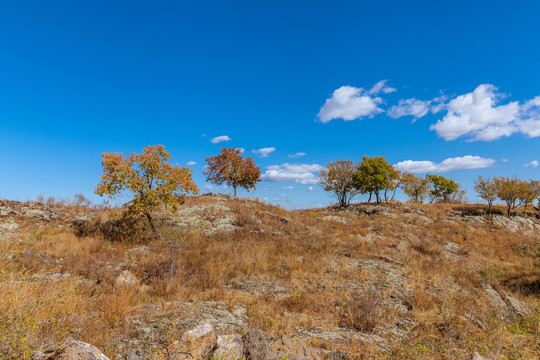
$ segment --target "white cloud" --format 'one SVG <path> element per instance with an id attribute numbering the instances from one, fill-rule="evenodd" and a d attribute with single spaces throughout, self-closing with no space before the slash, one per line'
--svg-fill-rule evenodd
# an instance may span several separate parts
<path id="1" fill-rule="evenodd" d="M 292 190 L 295 188 L 292 186 L 293 185 L 289 186 L 282 187 L 283 190 Z"/>
<path id="2" fill-rule="evenodd" d="M 309 186 L 308 189 L 308 191 L 314 191 L 314 188 L 311 186 Z"/>
<path id="3" fill-rule="evenodd" d="M 393 106 L 388 110 L 388 114 L 390 117 L 395 119 L 401 117 L 411 115 L 415 118 L 420 118 L 424 116 L 428 113 L 430 107 L 430 101 L 423 101 L 412 98 L 405 100 L 401 99 L 398 104 Z"/>
<path id="4" fill-rule="evenodd" d="M 464 169 L 469 169 L 486 168 L 494 165 L 496 161 L 493 159 L 488 159 L 477 156 L 466 155 L 468 156 L 449 158 L 439 163 L 435 163 L 431 161 L 419 161 L 407 160 L 400 162 L 395 165 L 396 169 L 403 171 L 414 173 L 443 172 Z"/>
<path id="5" fill-rule="evenodd" d="M 535 98 L 524 103 L 521 109 L 521 120 L 519 124 L 520 131 L 526 135 L 531 138 L 540 136 L 540 96 L 536 96 Z"/>
<path id="6" fill-rule="evenodd" d="M 334 119 L 341 119 L 348 121 L 358 119 L 366 116 L 371 117 L 384 111 L 378 107 L 383 102 L 382 98 L 375 96 L 371 96 L 374 89 L 367 91 L 362 88 L 358 88 L 350 86 L 342 86 L 333 92 L 331 98 L 327 99 L 325 103 L 321 108 L 318 114 L 318 117 L 322 123 L 326 123 Z"/>
<path id="7" fill-rule="evenodd" d="M 230 137 L 226 135 L 221 135 L 223 136 L 218 136 L 211 139 L 211 143 L 215 144 L 218 143 L 226 141 L 230 141 L 231 139 Z"/>
<path id="8" fill-rule="evenodd" d="M 382 92 L 386 94 L 391 93 L 397 91 L 396 89 L 388 86 L 385 84 L 389 81 L 387 80 L 381 80 L 372 87 L 368 92 L 368 94 L 373 95 Z"/>
<path id="9" fill-rule="evenodd" d="M 510 161 L 506 158 L 501 159 L 502 162 L 506 162 Z"/>
<path id="10" fill-rule="evenodd" d="M 306 155 L 306 153 L 302 152 L 296 152 L 298 153 L 290 154 L 287 156 L 290 158 L 296 158 L 301 157 Z"/>
<path id="11" fill-rule="evenodd" d="M 323 167 L 317 164 L 295 164 L 283 163 L 285 164 L 268 166 L 266 171 L 262 176 L 263 180 L 271 182 L 280 182 L 293 181 L 299 184 L 308 185 L 317 184 L 319 180 L 316 174 L 320 172 Z"/>
<path id="12" fill-rule="evenodd" d="M 261 156 L 262 157 L 268 157 L 270 153 L 274 152 L 277 149 L 274 147 L 270 147 L 266 148 L 262 148 L 257 150 L 252 150 L 252 152 Z"/>
<path id="13" fill-rule="evenodd" d="M 191 166 L 196 165 L 196 162 L 194 161 L 190 161 L 186 163 L 187 166 Z"/>
<path id="14" fill-rule="evenodd" d="M 505 136 L 507 137 L 518 131 L 530 137 L 540 137 L 540 95 L 520 105 L 516 100 L 506 104 L 498 105 L 504 97 L 493 84 L 481 84 L 473 92 L 458 96 L 449 102 L 446 107 L 448 111 L 444 117 L 435 124 L 431 125 L 430 129 L 436 131 L 438 135 L 446 140 L 454 140 L 462 136 L 466 136 L 472 141 L 493 141 Z"/>
<path id="15" fill-rule="evenodd" d="M 526 167 L 534 167 L 534 168 L 538 167 L 539 163 L 538 160 L 535 160 L 531 161 L 531 162 L 524 165 Z"/>
<path id="16" fill-rule="evenodd" d="M 419 100 L 415 98 L 405 99 L 407 100 L 401 99 L 398 104 L 391 107 L 387 112 L 390 117 L 395 119 L 406 116 L 413 116 L 415 120 L 424 116 L 430 111 L 435 114 L 439 112 L 444 109 L 446 105 L 445 102 L 447 98 L 444 94 L 431 100 Z"/>

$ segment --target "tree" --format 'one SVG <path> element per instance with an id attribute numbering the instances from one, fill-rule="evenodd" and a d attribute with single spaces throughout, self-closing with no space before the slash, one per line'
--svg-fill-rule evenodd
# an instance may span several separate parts
<path id="1" fill-rule="evenodd" d="M 444 203 L 448 203 L 457 200 L 457 196 L 459 195 L 459 185 L 454 180 L 446 178 L 440 175 L 431 175 L 429 174 L 425 177 L 431 182 L 431 188 L 430 192 L 431 202 L 436 201 Z"/>
<path id="2" fill-rule="evenodd" d="M 430 184 L 429 179 L 423 178 L 418 177 L 411 173 L 404 173 L 402 176 L 402 188 L 404 192 L 409 198 L 410 201 L 416 203 L 423 203 L 428 194 L 430 188 Z"/>
<path id="3" fill-rule="evenodd" d="M 393 201 L 397 190 L 400 186 L 401 185 L 403 180 L 402 175 L 402 173 L 394 168 L 394 166 L 390 166 L 389 170 L 388 171 L 388 181 L 387 185 L 384 190 L 384 194 L 385 200 L 388 204 L 388 198 L 387 193 L 388 191 L 392 191 L 392 196 L 390 200 Z"/>
<path id="4" fill-rule="evenodd" d="M 518 200 L 519 198 L 520 202 L 524 207 L 524 212 L 526 212 L 527 206 L 534 203 L 535 199 L 540 196 L 540 182 L 532 179 L 528 181 L 520 181 L 518 185 L 520 190 Z"/>
<path id="5" fill-rule="evenodd" d="M 358 166 L 355 162 L 348 160 L 337 160 L 337 161 L 329 163 L 325 169 L 321 170 L 319 180 L 325 191 L 333 192 L 338 201 L 339 205 L 342 207 L 348 206 L 354 196 L 359 193 L 359 190 L 355 188 L 353 180 L 353 174 L 357 171 Z"/>
<path id="6" fill-rule="evenodd" d="M 366 193 L 375 194 L 377 205 L 381 202 L 380 192 L 389 186 L 390 179 L 389 174 L 391 167 L 391 165 L 381 156 L 372 157 L 364 156 L 363 159 L 354 175 L 355 188 L 362 193 Z"/>
<path id="7" fill-rule="evenodd" d="M 487 178 L 483 178 L 482 176 L 478 176 L 474 182 L 475 184 L 474 189 L 478 194 L 479 198 L 486 200 L 488 204 L 488 213 L 491 214 L 492 210 L 493 203 L 497 200 L 498 196 L 497 185 L 496 187 L 495 179 Z"/>
<path id="8" fill-rule="evenodd" d="M 101 196 L 106 196 L 113 199 L 127 190 L 133 194 L 133 200 L 129 203 L 128 212 L 133 215 L 146 217 L 153 231 L 155 231 L 154 221 L 150 212 L 161 203 L 174 212 L 181 201 L 181 197 L 189 193 L 198 194 L 199 190 L 192 178 L 192 171 L 186 167 L 172 166 L 168 161 L 170 157 L 162 144 L 155 146 L 149 146 L 144 149 L 142 154 L 133 154 L 125 156 L 121 153 L 103 153 L 101 157 L 103 172 L 95 193 Z"/>
<path id="9" fill-rule="evenodd" d="M 207 181 L 220 185 L 224 183 L 228 186 L 232 186 L 234 190 L 234 196 L 236 196 L 238 187 L 243 188 L 248 191 L 255 188 L 256 183 L 261 181 L 261 173 L 260 168 L 256 166 L 252 158 L 247 156 L 244 158 L 240 155 L 243 151 L 242 149 L 232 148 L 228 149 L 222 146 L 220 155 L 218 155 L 204 159 L 208 164 L 208 169 L 202 173 L 207 176 Z"/>
<path id="10" fill-rule="evenodd" d="M 535 180 L 531 179 L 529 182 L 533 193 L 538 203 L 538 208 L 540 208 L 540 180 Z"/>
<path id="11" fill-rule="evenodd" d="M 510 216 L 512 210 L 521 205 L 521 203 L 517 201 L 519 200 L 521 191 L 520 181 L 515 175 L 513 178 L 503 177 L 502 176 L 494 178 L 498 198 L 506 203 L 507 211 L 507 215 Z"/>

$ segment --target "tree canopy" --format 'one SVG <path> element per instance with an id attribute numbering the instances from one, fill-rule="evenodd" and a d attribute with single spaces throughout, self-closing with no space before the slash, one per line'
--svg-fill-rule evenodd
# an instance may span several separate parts
<path id="1" fill-rule="evenodd" d="M 358 169 L 354 174 L 354 186 L 362 193 L 366 193 L 375 194 L 377 203 L 381 202 L 380 192 L 388 187 L 390 182 L 390 178 L 389 174 L 392 167 L 383 156 L 378 156 L 372 157 L 364 156 L 362 161 L 358 167 Z"/>
<path id="2" fill-rule="evenodd" d="M 321 171 L 319 180 L 325 191 L 332 192 L 338 201 L 338 204 L 343 207 L 348 206 L 353 197 L 360 192 L 354 185 L 353 174 L 357 171 L 358 167 L 357 163 L 349 160 L 337 160 L 337 161 L 329 163 L 326 168 Z"/>
<path id="3" fill-rule="evenodd" d="M 207 175 L 207 181 L 220 185 L 224 183 L 231 187 L 232 186 L 234 190 L 234 196 L 236 196 L 238 187 L 243 188 L 248 191 L 256 188 L 255 184 L 261 180 L 261 173 L 260 168 L 256 166 L 252 158 L 248 156 L 242 157 L 241 154 L 243 150 L 236 148 L 228 148 L 222 147 L 219 155 L 204 159 L 208 164 L 208 168 L 202 174 Z"/>
<path id="4" fill-rule="evenodd" d="M 187 194 L 198 194 L 199 190 L 192 178 L 192 170 L 185 167 L 173 166 L 168 162 L 170 158 L 163 145 L 145 147 L 142 154 L 131 153 L 128 157 L 120 153 L 103 153 L 101 157 L 103 170 L 100 181 L 97 185 L 95 193 L 101 196 L 107 196 L 112 199 L 126 191 L 132 192 L 133 198 L 127 210 L 130 214 L 145 216 L 154 230 L 154 224 L 151 214 L 152 209 L 161 204 L 175 211 L 177 206 L 181 202 L 180 197 Z"/>
<path id="5" fill-rule="evenodd" d="M 431 182 L 431 188 L 429 192 L 432 202 L 438 202 L 447 203 L 455 200 L 459 190 L 459 184 L 453 180 L 440 175 L 435 175 L 429 174 L 425 177 Z"/>

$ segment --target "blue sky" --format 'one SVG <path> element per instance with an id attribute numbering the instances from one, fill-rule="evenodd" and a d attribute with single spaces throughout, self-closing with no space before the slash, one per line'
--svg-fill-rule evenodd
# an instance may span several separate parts
<path id="1" fill-rule="evenodd" d="M 19 200 L 35 199 L 38 194 L 68 197 L 80 192 L 99 201 L 93 193 L 101 172 L 101 152 L 139 152 L 147 145 L 164 144 L 177 164 L 193 162 L 194 178 L 203 191 L 209 191 L 202 172 L 206 157 L 218 154 L 220 146 L 243 147 L 261 168 L 266 177 L 255 192 L 240 195 L 257 196 L 288 207 L 305 207 L 329 204 L 333 199 L 314 183 L 319 168 L 336 159 L 360 160 L 365 155 L 384 155 L 390 163 L 418 173 L 437 171 L 460 182 L 468 192 L 469 201 L 477 201 L 471 186 L 476 175 L 498 175 L 540 178 L 540 135 L 540 24 L 540 3 L 531 1 L 387 1 L 371 2 L 349 1 L 203 1 L 191 2 L 169 1 L 150 2 L 130 1 L 21 1 L 0 3 L 0 185 L 0 197 Z M 223 135 L 232 140 L 213 144 L 210 140 Z M 273 152 L 252 153 L 264 148 L 276 148 Z"/>

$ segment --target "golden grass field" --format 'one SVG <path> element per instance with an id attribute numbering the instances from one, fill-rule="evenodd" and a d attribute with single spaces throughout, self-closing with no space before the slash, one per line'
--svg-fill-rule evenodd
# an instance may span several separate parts
<path id="1" fill-rule="evenodd" d="M 132 344 L 158 352 L 186 330 L 180 320 L 194 314 L 175 310 L 175 304 L 187 304 L 194 309 L 201 304 L 223 303 L 231 314 L 236 307 L 246 309 L 239 326 L 260 328 L 268 339 L 287 334 L 302 335 L 311 346 L 324 350 L 338 349 L 348 351 L 360 358 L 387 359 L 468 359 L 475 353 L 493 359 L 537 359 L 540 355 L 540 220 L 518 216 L 520 221 L 499 216 L 461 216 L 461 211 L 479 209 L 480 205 L 412 205 L 396 203 L 389 205 L 355 205 L 344 211 L 332 208 L 288 211 L 259 201 L 219 196 L 188 197 L 182 208 L 196 207 L 207 225 L 226 217 L 231 218 L 232 231 L 209 231 L 195 223 L 181 228 L 164 222 L 160 226 L 160 235 L 148 238 L 137 233 L 130 238 L 105 236 L 93 228 L 122 216 L 122 208 L 101 208 L 61 203 L 34 206 L 60 213 L 59 218 L 46 221 L 27 216 L 9 215 L 0 217 L 0 223 L 15 223 L 18 228 L 0 233 L 0 357 L 7 359 L 29 359 L 33 351 L 57 344 L 69 337 L 93 344 L 112 359 L 120 359 Z M 128 270 L 141 282 L 134 286 L 120 286 L 114 282 L 122 270 Z M 76 236 L 73 219 L 86 215 L 86 231 Z M 499 295 L 503 302 L 497 305 L 487 288 Z M 523 314 L 512 306 L 510 297 L 523 306 Z M 137 338 L 137 327 L 146 329 L 146 338 Z M 205 207 L 217 202 L 222 205 L 207 211 Z"/>

